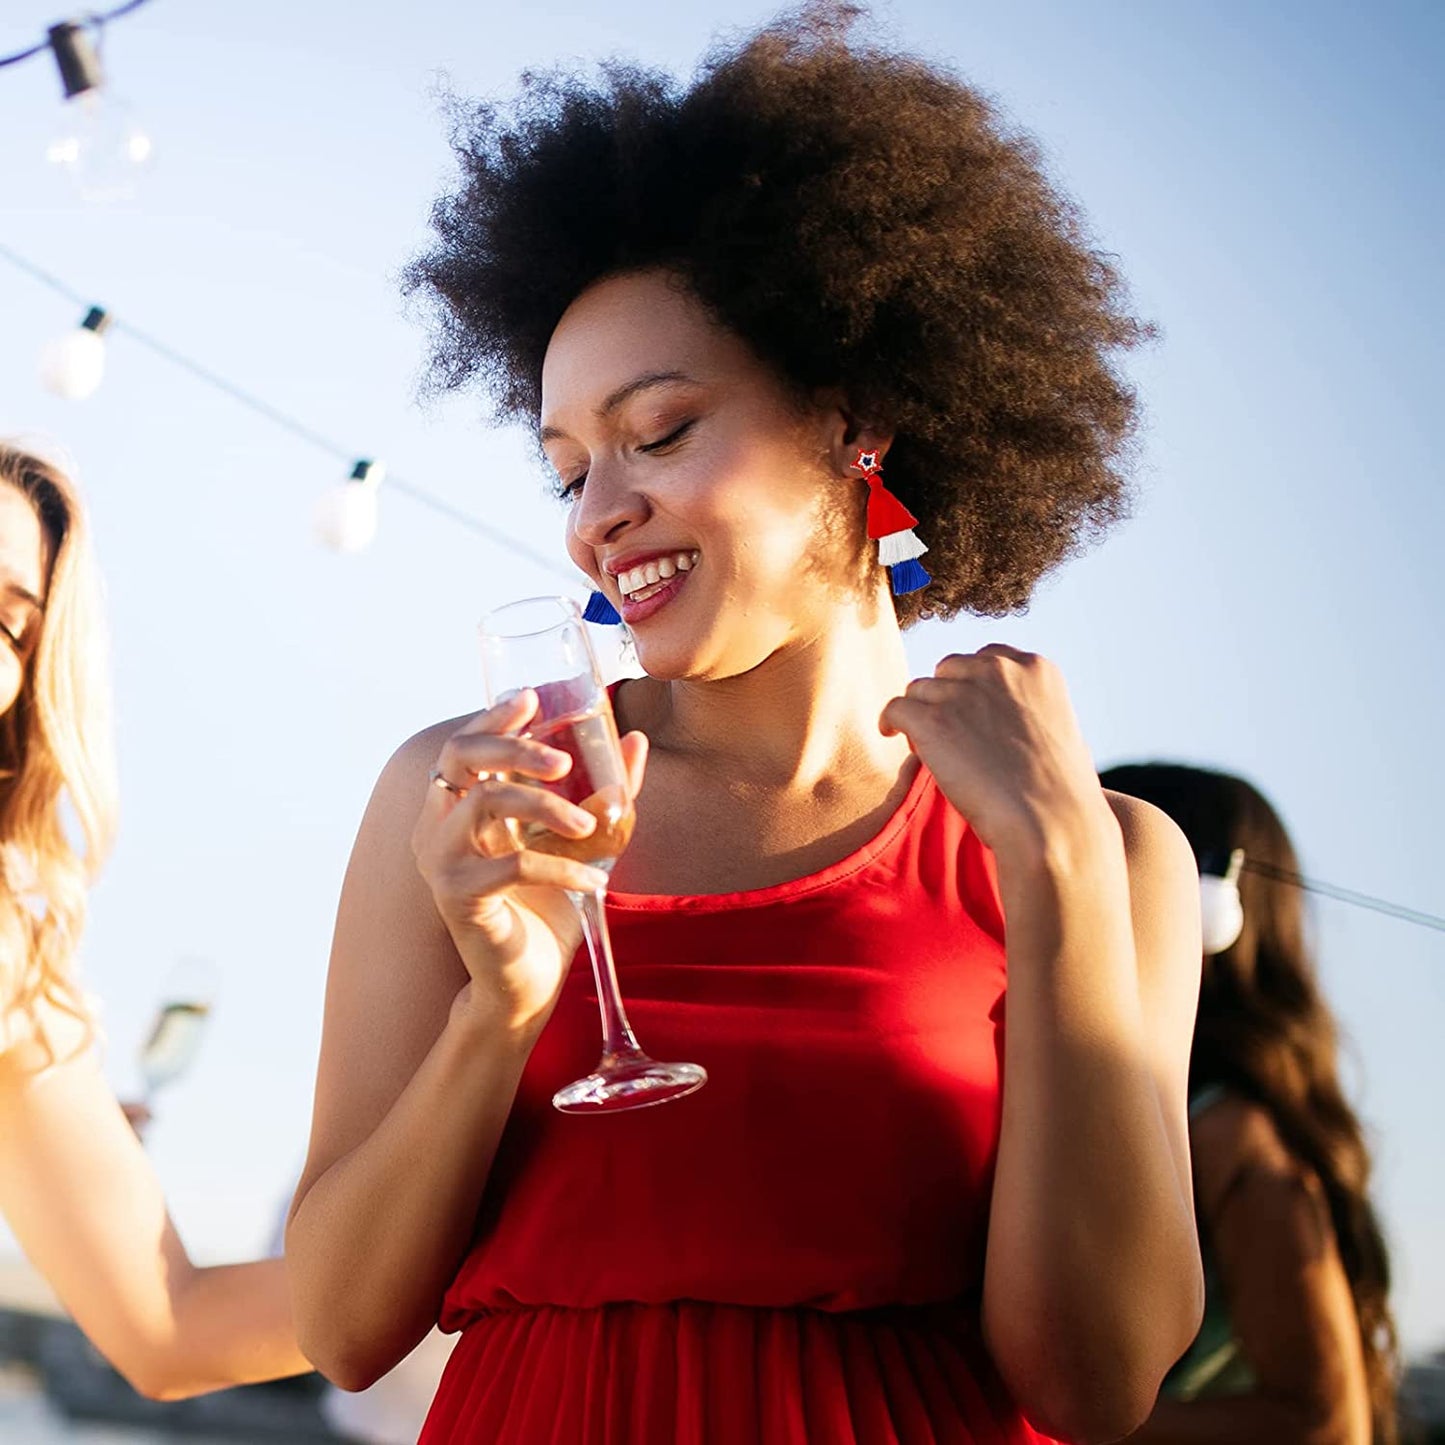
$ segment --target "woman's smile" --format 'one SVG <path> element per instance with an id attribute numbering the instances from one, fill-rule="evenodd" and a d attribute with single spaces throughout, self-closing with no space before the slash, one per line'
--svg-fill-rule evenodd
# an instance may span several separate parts
<path id="1" fill-rule="evenodd" d="M 633 626 L 652 616 L 679 595 L 700 560 L 701 553 L 695 549 L 681 549 L 676 551 L 654 555 L 640 560 L 626 559 L 623 568 L 609 563 L 606 570 L 614 576 L 621 596 L 621 614 L 626 623 Z"/>

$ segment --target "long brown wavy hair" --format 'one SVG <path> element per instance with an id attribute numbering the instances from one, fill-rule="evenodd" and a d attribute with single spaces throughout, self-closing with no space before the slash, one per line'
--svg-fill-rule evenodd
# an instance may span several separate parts
<path id="1" fill-rule="evenodd" d="M 1395 1400 L 1399 1367 L 1396 1331 L 1388 1303 L 1389 1261 L 1381 1227 L 1368 1195 L 1371 1160 L 1361 1124 L 1345 1098 L 1338 1073 L 1338 1027 L 1320 989 L 1308 942 L 1302 889 L 1250 870 L 1251 862 L 1298 875 L 1296 854 L 1279 816 L 1256 788 L 1236 776 L 1182 765 L 1157 763 L 1113 767 L 1100 775 L 1105 787 L 1148 801 L 1167 813 L 1186 834 L 1200 863 L 1214 871 L 1236 848 L 1245 851 L 1245 870 L 1239 881 L 1245 924 L 1236 944 L 1206 961 L 1190 1064 L 1190 1093 L 1218 1085 L 1267 1109 L 1286 1147 L 1318 1176 L 1325 1195 L 1360 1327 L 1376 1445 L 1394 1445 L 1398 1435 Z"/>

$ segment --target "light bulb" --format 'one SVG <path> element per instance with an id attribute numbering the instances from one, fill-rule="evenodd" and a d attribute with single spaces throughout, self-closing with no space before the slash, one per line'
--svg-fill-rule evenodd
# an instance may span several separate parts
<path id="1" fill-rule="evenodd" d="M 1203 955 L 1211 956 L 1225 952 L 1238 941 L 1244 926 L 1244 914 L 1238 883 L 1244 861 L 1243 849 L 1236 849 L 1231 853 L 1224 876 L 1202 871 L 1200 878 Z"/>
<path id="2" fill-rule="evenodd" d="M 362 460 L 356 463 L 349 478 L 322 495 L 314 512 L 314 529 L 317 539 L 328 548 L 341 553 L 355 553 L 364 550 L 375 537 L 378 526 L 378 489 L 385 472 L 384 462 Z"/>
<path id="3" fill-rule="evenodd" d="M 102 337 L 111 320 L 103 308 L 92 307 L 79 327 L 47 343 L 40 357 L 40 379 L 45 388 L 66 400 L 83 400 L 92 395 L 100 385 L 104 373 L 105 349 Z"/>
<path id="4" fill-rule="evenodd" d="M 49 35 L 66 99 L 63 127 L 46 149 L 47 159 L 69 172 L 87 200 L 121 200 L 133 193 L 137 171 L 151 160 L 152 140 L 135 119 L 128 105 L 108 91 L 96 48 L 82 26 L 72 21 L 51 27 Z"/>
<path id="5" fill-rule="evenodd" d="M 66 104 L 63 127 L 47 146 L 46 158 L 70 174 L 84 198 L 93 201 L 125 200 L 133 195 L 139 172 L 149 163 L 153 148 L 150 138 L 125 103 L 99 89 L 81 94 Z"/>

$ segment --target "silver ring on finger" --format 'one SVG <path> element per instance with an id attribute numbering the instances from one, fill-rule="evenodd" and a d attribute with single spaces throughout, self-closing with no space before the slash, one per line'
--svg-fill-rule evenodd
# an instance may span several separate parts
<path id="1" fill-rule="evenodd" d="M 429 783 L 435 787 L 458 798 L 464 798 L 468 795 L 469 789 L 455 784 L 445 777 L 438 768 L 434 767 L 429 771 Z"/>

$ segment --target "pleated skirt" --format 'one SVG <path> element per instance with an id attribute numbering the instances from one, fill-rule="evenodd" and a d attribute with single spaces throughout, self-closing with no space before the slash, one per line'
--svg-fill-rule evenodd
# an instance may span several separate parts
<path id="1" fill-rule="evenodd" d="M 468 1325 L 451 1357 L 419 1445 L 794 1445 L 1044 1445 L 1051 1440 L 1029 1427 L 1004 1390 L 978 1337 L 976 1317 L 961 1309 L 937 1307 L 844 1313 L 683 1302 L 662 1305 L 618 1304 L 593 1309 L 515 1308 L 486 1314 Z"/>

